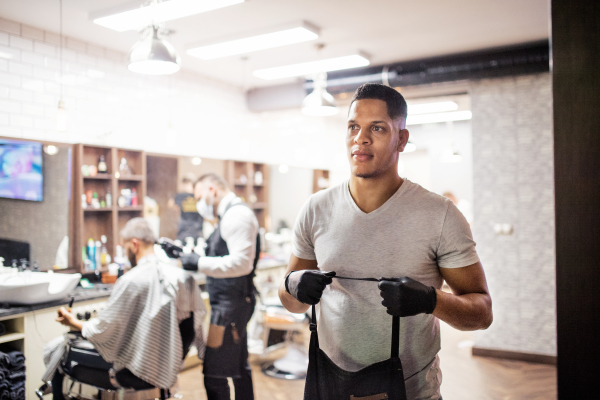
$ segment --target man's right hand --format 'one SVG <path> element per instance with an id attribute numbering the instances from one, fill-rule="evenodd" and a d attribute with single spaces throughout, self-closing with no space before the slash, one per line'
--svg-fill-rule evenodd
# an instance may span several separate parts
<path id="1" fill-rule="evenodd" d="M 316 270 L 303 270 L 299 271 L 293 271 L 288 274 L 285 281 L 285 287 L 287 292 L 302 303 L 312 305 L 318 303 L 326 286 L 332 283 L 332 278 L 337 273 L 333 272 L 324 272 Z"/>
<path id="2" fill-rule="evenodd" d="M 190 252 L 192 253 L 184 253 L 180 255 L 180 260 L 184 269 L 190 271 L 198 271 L 198 262 L 201 256 L 194 252 Z"/>

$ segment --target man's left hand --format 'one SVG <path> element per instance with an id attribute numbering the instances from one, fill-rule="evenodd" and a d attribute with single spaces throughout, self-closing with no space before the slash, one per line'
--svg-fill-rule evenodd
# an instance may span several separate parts
<path id="1" fill-rule="evenodd" d="M 62 306 L 58 311 L 58 318 L 56 318 L 56 321 L 66 326 L 71 328 L 73 330 L 82 331 L 82 322 L 77 320 L 73 314 L 69 310 Z"/>
<path id="2" fill-rule="evenodd" d="M 185 253 L 180 255 L 180 260 L 184 269 L 190 271 L 198 271 L 198 262 L 201 256 L 194 252 L 190 252 L 192 253 Z"/>
<path id="3" fill-rule="evenodd" d="M 380 294 L 383 299 L 382 303 L 387 309 L 387 313 L 394 316 L 405 317 L 424 313 L 430 314 L 435 310 L 437 299 L 436 289 L 431 286 L 427 286 L 408 277 L 400 278 L 382 278 L 378 286 L 380 290 Z"/>

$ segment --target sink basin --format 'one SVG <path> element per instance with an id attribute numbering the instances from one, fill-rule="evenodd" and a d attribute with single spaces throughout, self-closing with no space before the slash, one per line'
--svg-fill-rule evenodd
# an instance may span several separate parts
<path id="1" fill-rule="evenodd" d="M 11 273 L 0 274 L 0 302 L 16 305 L 29 305 L 53 301 L 63 299 L 76 288 L 82 274 L 62 274 L 26 271 L 24 272 L 15 274 Z"/>

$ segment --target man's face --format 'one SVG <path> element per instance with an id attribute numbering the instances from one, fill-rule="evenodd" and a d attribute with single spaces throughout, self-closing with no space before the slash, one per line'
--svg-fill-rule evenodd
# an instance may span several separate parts
<path id="1" fill-rule="evenodd" d="M 353 102 L 349 111 L 346 141 L 347 153 L 350 163 L 352 175 L 362 178 L 374 178 L 387 172 L 392 168 L 397 169 L 398 154 L 403 151 L 408 139 L 408 131 L 403 128 L 404 121 L 400 118 L 392 120 L 388 114 L 387 106 L 384 101 L 376 99 L 362 99 Z"/>
<path id="2" fill-rule="evenodd" d="M 137 243 L 136 239 L 132 239 L 127 241 L 123 241 L 122 245 L 125 253 L 127 257 L 130 262 L 132 267 L 135 267 L 137 264 L 137 253 L 139 250 L 139 243 Z"/>
<path id="3" fill-rule="evenodd" d="M 208 180 L 196 183 L 194 190 L 194 195 L 196 202 L 204 198 L 207 204 L 212 204 L 211 200 L 214 201 L 215 191 L 216 193 L 215 186 L 211 184 Z"/>

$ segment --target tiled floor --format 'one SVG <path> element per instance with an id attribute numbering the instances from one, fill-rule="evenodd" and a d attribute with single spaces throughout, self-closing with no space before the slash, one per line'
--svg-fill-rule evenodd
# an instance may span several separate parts
<path id="1" fill-rule="evenodd" d="M 497 360 L 471 356 L 470 342 L 471 333 L 457 331 L 442 322 L 442 350 L 440 354 L 443 375 L 442 394 L 445 400 L 553 400 L 557 399 L 556 384 L 556 368 L 552 366 L 526 363 L 522 362 Z M 252 361 L 256 400 L 298 400 L 303 398 L 304 382 L 279 380 L 265 376 L 260 370 L 260 362 Z M 202 383 L 201 366 L 182 372 L 180 379 L 181 394 L 184 400 L 205 400 L 206 396 Z"/>

